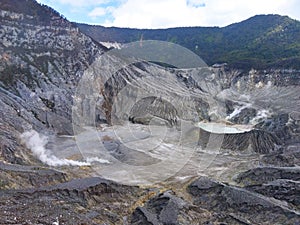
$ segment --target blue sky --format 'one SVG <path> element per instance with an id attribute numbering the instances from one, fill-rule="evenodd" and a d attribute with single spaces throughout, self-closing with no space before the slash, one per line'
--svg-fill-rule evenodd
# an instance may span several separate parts
<path id="1" fill-rule="evenodd" d="M 39 3 L 45 4 L 53 8 L 65 16 L 68 20 L 77 22 L 110 26 L 138 28 L 163 28 L 185 26 L 225 26 L 235 22 L 239 22 L 257 14 L 274 14 L 287 15 L 294 19 L 300 20 L 300 4 L 299 0 L 38 0 Z"/>

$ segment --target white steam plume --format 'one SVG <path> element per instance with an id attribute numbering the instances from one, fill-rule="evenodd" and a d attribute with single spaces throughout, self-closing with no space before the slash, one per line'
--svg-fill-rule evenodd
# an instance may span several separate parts
<path id="1" fill-rule="evenodd" d="M 109 163 L 109 161 L 95 157 L 91 158 L 87 158 L 86 162 L 72 160 L 66 159 L 61 159 L 53 155 L 51 151 L 45 148 L 46 145 L 48 141 L 47 137 L 43 135 L 41 135 L 37 132 L 34 130 L 30 130 L 32 131 L 27 131 L 22 134 L 21 135 L 21 139 L 32 152 L 36 157 L 44 163 L 50 166 L 86 166 L 91 165 L 92 162 L 107 163 Z"/>

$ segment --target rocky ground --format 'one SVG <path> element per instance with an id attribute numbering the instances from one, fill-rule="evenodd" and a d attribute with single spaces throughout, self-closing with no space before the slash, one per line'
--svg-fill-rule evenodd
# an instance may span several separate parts
<path id="1" fill-rule="evenodd" d="M 14 187 L 3 186 L 0 195 L 1 201 L 0 224 L 53 224 L 57 222 L 61 224 L 197 224 L 299 224 L 299 209 L 299 169 L 294 167 L 263 167 L 252 169 L 241 174 L 236 178 L 237 184 L 231 185 L 206 177 L 195 178 L 185 183 L 175 184 L 171 182 L 149 187 L 126 186 L 107 180 L 96 177 L 67 180 L 66 175 L 59 172 L 36 167 L 32 168 L 14 168 L 10 166 L 2 165 L 1 170 L 13 176 L 15 183 L 21 175 L 23 182 L 28 180 L 28 188 L 22 187 Z M 32 179 L 39 178 L 37 182 Z M 25 173 L 27 177 L 23 178 Z"/>
<path id="2" fill-rule="evenodd" d="M 300 224 L 300 161 L 299 71 L 294 70 L 240 71 L 224 67 L 218 68 L 205 68 L 205 72 L 197 70 L 166 68 L 150 62 L 137 62 L 129 64 L 110 74 L 116 68 L 109 68 L 106 75 L 100 66 L 117 59 L 110 57 L 98 59 L 109 50 L 85 35 L 55 11 L 34 1 L 2 0 L 0 4 L 0 157 L 0 224 L 155 224 L 281 224 Z M 135 166 L 160 162 L 159 154 L 180 152 L 174 143 L 178 138 L 185 147 L 196 147 L 188 162 L 182 164 L 182 170 L 173 172 L 172 176 L 159 182 L 140 184 L 131 176 L 120 175 L 119 171 L 104 160 L 98 159 L 100 173 L 96 173 L 94 165 L 84 161 L 80 151 L 74 147 L 82 136 L 84 151 L 92 150 L 95 140 L 89 134 L 80 136 L 90 124 L 95 125 L 99 139 L 112 159 Z M 127 144 L 136 144 L 127 130 L 130 126 L 140 140 L 147 140 L 148 136 L 138 129 L 148 127 L 149 123 L 156 132 L 158 126 L 173 130 L 170 134 L 184 133 L 183 140 L 171 134 L 156 148 L 147 152 L 147 147 L 163 137 L 157 132 L 150 141 L 137 150 L 130 149 Z M 239 133 L 221 133 L 201 129 L 195 125 L 199 121 L 229 125 L 251 126 L 250 131 Z M 195 170 L 207 148 L 211 147 L 210 136 L 220 141 L 220 150 L 210 165 L 201 171 Z M 30 131 L 38 145 L 24 141 L 24 132 Z M 165 171 L 156 171 L 153 165 L 153 171 L 145 171 L 159 176 Z M 181 155 L 177 155 L 174 167 L 178 166 Z M 84 80 L 92 70 L 94 76 L 89 80 Z M 188 121 L 191 126 L 187 130 L 183 121 Z M 117 175 L 111 179 L 103 175 L 112 174 Z M 115 177 L 122 177 L 122 182 L 117 182 Z M 162 167 L 167 170 L 170 166 L 166 164 Z M 59 165 L 48 163 L 58 161 Z"/>

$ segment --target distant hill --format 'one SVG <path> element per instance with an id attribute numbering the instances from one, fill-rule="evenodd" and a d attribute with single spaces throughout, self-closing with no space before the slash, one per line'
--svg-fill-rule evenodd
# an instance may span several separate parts
<path id="1" fill-rule="evenodd" d="M 289 68 L 300 69 L 300 22 L 292 19 L 286 16 L 274 15 L 257 15 L 244 21 L 221 28 L 217 27 L 188 27 L 164 29 L 139 29 L 121 28 L 113 27 L 109 28 L 101 26 L 82 24 L 76 24 L 82 32 L 88 35 L 98 42 L 113 42 L 126 43 L 141 40 L 156 40 L 169 41 L 186 47 L 194 52 L 204 59 L 209 65 L 226 62 L 231 66 L 242 69 L 251 69 L 249 68 L 264 69 L 273 67 L 280 68 Z"/>

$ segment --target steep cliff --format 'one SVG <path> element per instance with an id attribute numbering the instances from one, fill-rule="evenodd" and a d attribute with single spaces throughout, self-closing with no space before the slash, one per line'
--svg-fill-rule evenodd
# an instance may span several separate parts
<path id="1" fill-rule="evenodd" d="M 0 37 L 1 41 L 0 48 L 0 67 L 1 123 L 3 135 L 1 135 L 1 147 L 2 157 L 11 162 L 18 160 L 13 152 L 20 150 L 18 134 L 22 133 L 26 129 L 44 130 L 46 128 L 57 133 L 68 134 L 72 133 L 71 120 L 71 108 L 76 86 L 84 71 L 93 61 L 96 57 L 106 51 L 106 48 L 95 42 L 90 38 L 79 32 L 77 28 L 52 9 L 46 6 L 41 6 L 36 2 L 32 0 L 28 1 L 1 1 L 0 6 Z"/>

